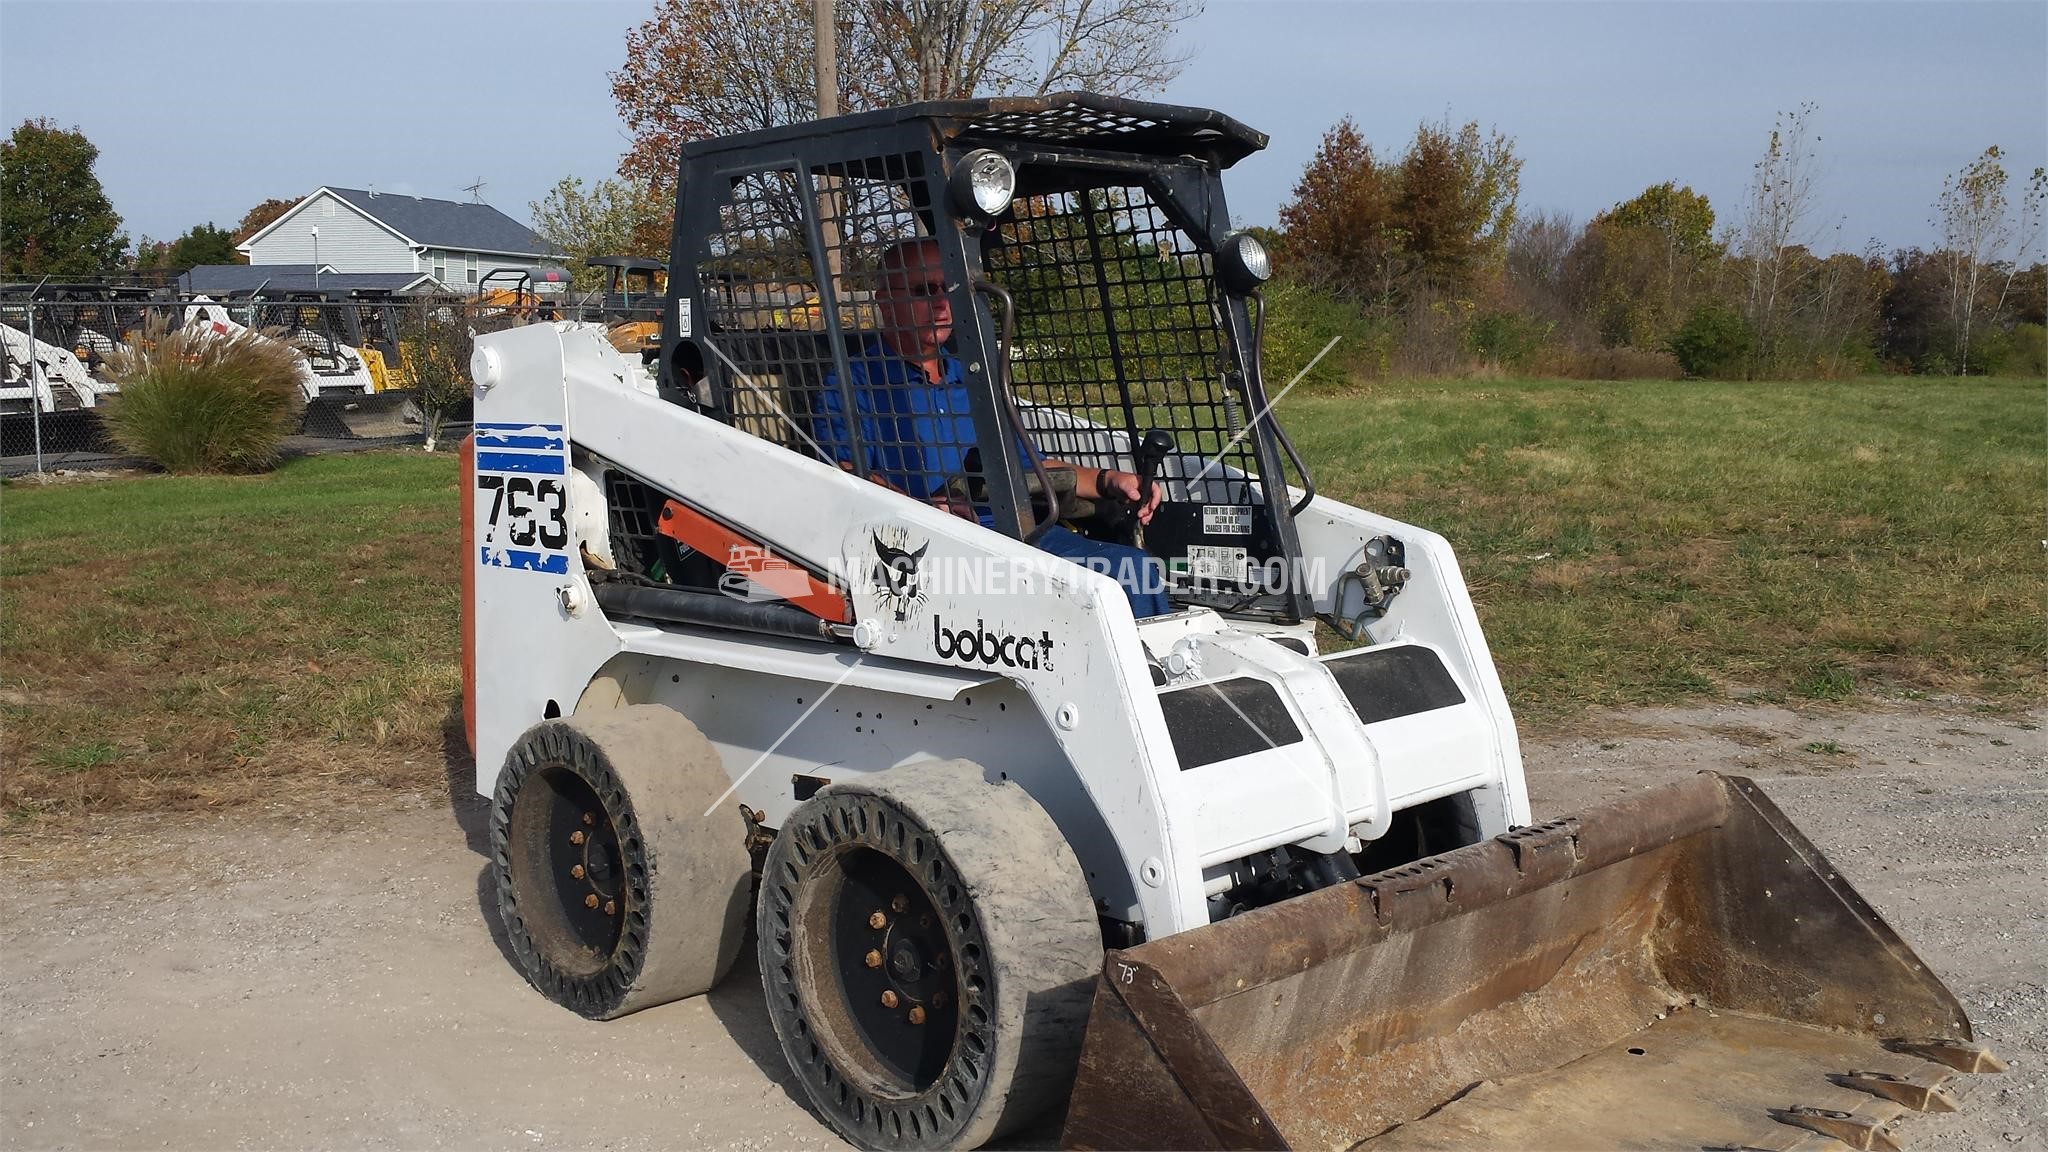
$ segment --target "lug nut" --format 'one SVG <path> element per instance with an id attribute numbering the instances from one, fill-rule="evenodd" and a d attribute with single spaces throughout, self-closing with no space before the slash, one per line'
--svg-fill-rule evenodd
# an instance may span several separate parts
<path id="1" fill-rule="evenodd" d="M 881 994 L 881 1002 L 884 1007 L 892 1009 L 896 1007 L 899 1001 L 896 993 L 892 990 L 884 990 Z"/>
<path id="2" fill-rule="evenodd" d="M 898 894 L 892 898 L 890 905 L 891 909 L 900 914 L 906 911 L 908 906 L 908 902 L 907 897 L 901 894 Z"/>
<path id="3" fill-rule="evenodd" d="M 932 999 L 933 1008 L 943 1008 L 947 1001 L 947 993 L 940 991 L 933 994 Z"/>
<path id="4" fill-rule="evenodd" d="M 883 962 L 883 958 L 881 954 L 878 950 L 870 950 L 865 954 L 864 961 L 867 967 L 872 968 L 879 968 Z"/>
<path id="5" fill-rule="evenodd" d="M 581 879 L 585 876 L 585 870 L 582 864 L 572 865 L 571 872 L 572 878 Z"/>
<path id="6" fill-rule="evenodd" d="M 599 899 L 597 895 L 593 893 L 586 896 L 585 901 L 586 907 L 594 909 L 598 907 L 599 903 Z"/>
<path id="7" fill-rule="evenodd" d="M 919 921 L 920 927 L 929 929 L 932 925 L 932 917 L 928 914 L 921 914 Z"/>
<path id="8" fill-rule="evenodd" d="M 887 916 L 882 911 L 878 910 L 871 913 L 868 922 L 871 929 L 879 930 L 886 927 L 888 920 Z"/>
<path id="9" fill-rule="evenodd" d="M 616 914 L 616 902 L 608 899 L 604 904 L 603 911 L 608 916 Z"/>
<path id="10" fill-rule="evenodd" d="M 594 814 L 586 812 L 582 817 L 582 822 L 587 826 L 594 825 Z"/>
<path id="11" fill-rule="evenodd" d="M 909 1022 L 913 1025 L 921 1025 L 925 1020 L 925 1010 L 920 1006 L 914 1006 L 909 1009 L 908 1017 Z"/>
<path id="12" fill-rule="evenodd" d="M 569 839 L 572 845 L 582 845 L 585 841 L 586 837 L 584 832 L 580 830 L 573 831 Z"/>

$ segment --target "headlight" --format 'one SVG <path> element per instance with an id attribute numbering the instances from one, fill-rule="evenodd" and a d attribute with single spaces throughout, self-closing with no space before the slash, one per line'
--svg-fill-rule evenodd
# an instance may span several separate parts
<path id="1" fill-rule="evenodd" d="M 1003 154 L 987 149 L 978 149 L 966 155 L 951 177 L 951 191 L 957 206 L 964 211 L 971 211 L 985 218 L 993 218 L 1007 209 L 1013 199 L 1016 180 L 1015 169 Z"/>
<path id="2" fill-rule="evenodd" d="M 1271 278 L 1271 267 L 1269 255 L 1261 242 L 1249 233 L 1238 232 L 1227 235 L 1217 253 L 1218 264 L 1227 288 L 1240 293 L 1251 292 Z"/>

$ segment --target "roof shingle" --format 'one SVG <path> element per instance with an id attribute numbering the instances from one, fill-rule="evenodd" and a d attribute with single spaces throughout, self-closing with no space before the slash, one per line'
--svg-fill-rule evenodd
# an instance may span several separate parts
<path id="1" fill-rule="evenodd" d="M 539 255 L 555 254 L 554 248 L 524 225 L 488 205 L 334 187 L 329 185 L 327 190 L 416 243 L 430 247 L 470 251 Z"/>

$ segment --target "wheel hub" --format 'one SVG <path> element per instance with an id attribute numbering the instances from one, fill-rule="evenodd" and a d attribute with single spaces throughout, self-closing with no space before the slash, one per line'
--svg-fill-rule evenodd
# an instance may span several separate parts
<path id="1" fill-rule="evenodd" d="M 833 906 L 835 953 L 848 1014 L 860 1039 L 884 1067 L 919 1092 L 935 1081 L 945 1067 L 953 1049 L 957 1009 L 956 969 L 945 927 L 932 901 L 913 876 L 896 861 L 872 850 L 855 849 L 844 856 L 844 878 Z"/>

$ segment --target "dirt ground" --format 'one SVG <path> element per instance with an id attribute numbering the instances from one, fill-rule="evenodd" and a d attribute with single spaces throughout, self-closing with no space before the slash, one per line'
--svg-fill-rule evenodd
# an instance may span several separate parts
<path id="1" fill-rule="evenodd" d="M 548 1004 L 516 975 L 484 901 L 480 803 L 386 793 L 340 809 L 295 814 L 286 807 L 213 816 L 114 819 L 0 837 L 0 881 L 7 895 L 0 991 L 0 1143 L 9 1148 L 817 1148 L 841 1146 L 799 1101 L 769 1029 L 749 960 L 712 994 L 597 1025 Z M 1635 711 L 1591 718 L 1574 736 L 1530 739 L 1525 748 L 1537 816 L 1559 814 L 1704 767 L 1753 775 L 1949 984 L 2011 1071 L 1981 1080 L 1961 1114 L 1916 1119 L 1908 1140 L 1920 1149 L 2048 1148 L 2048 722 L 2048 711 L 1998 716 L 1957 704 L 1903 703 L 1854 711 L 1739 707 Z M 1025 1145 L 1055 1136 L 1049 1124 Z"/>

